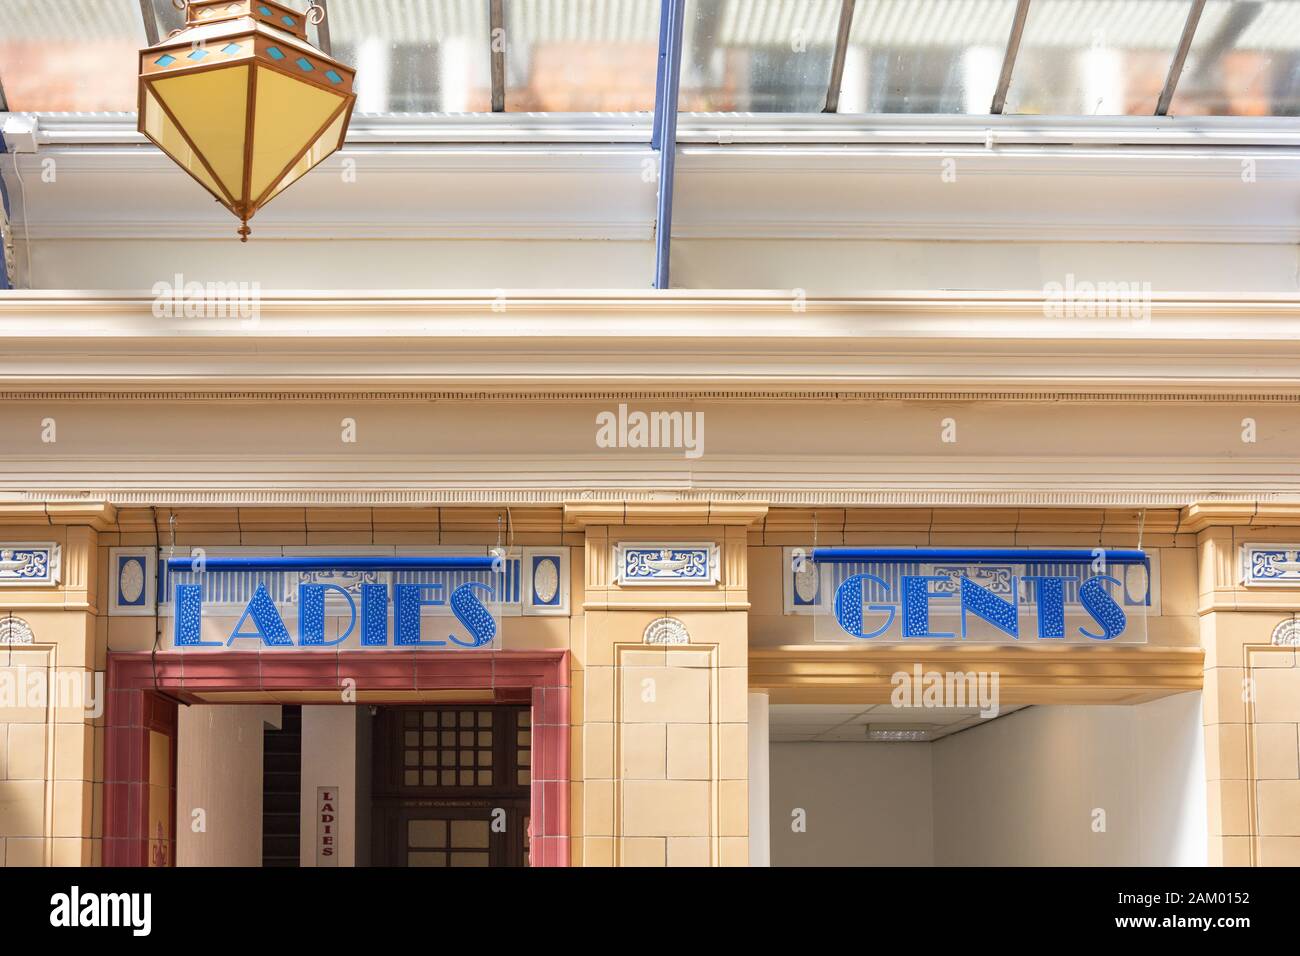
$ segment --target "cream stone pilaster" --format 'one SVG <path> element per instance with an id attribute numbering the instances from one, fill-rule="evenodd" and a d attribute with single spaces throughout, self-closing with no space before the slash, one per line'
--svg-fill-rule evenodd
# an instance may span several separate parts
<path id="1" fill-rule="evenodd" d="M 750 827 L 749 840 L 749 866 L 770 867 L 770 789 L 769 694 L 764 691 L 750 693 L 748 698 L 749 814 Z"/>
<path id="2" fill-rule="evenodd" d="M 765 515 L 766 506 L 692 502 L 683 504 L 569 505 L 565 511 L 566 529 L 585 532 L 584 634 L 573 650 L 574 689 L 581 688 L 581 701 L 573 707 L 582 748 L 580 765 L 581 817 L 575 823 L 572 859 L 576 865 L 747 865 L 749 861 L 748 613 L 747 528 Z M 620 545 L 646 543 L 664 548 L 694 546 L 713 552 L 710 580 L 699 584 L 674 578 L 650 583 L 621 580 L 615 560 Z"/>
<path id="3" fill-rule="evenodd" d="M 1252 542 L 1300 549 L 1300 506 L 1221 504 L 1197 504 L 1184 510 L 1180 530 L 1197 533 L 1199 550 L 1199 607 L 1201 639 L 1205 651 L 1204 714 L 1208 801 L 1209 861 L 1216 865 L 1300 865 L 1300 698 L 1300 674 L 1294 645 L 1274 642 L 1275 631 L 1285 641 L 1288 623 L 1300 616 L 1300 582 L 1261 585 L 1248 582 L 1242 548 Z"/>
<path id="4" fill-rule="evenodd" d="M 0 616 L 22 620 L 31 643 L 0 645 L 0 798 L 0 863 L 6 866 L 98 864 L 102 821 L 105 629 L 101 624 L 99 537 L 115 525 L 116 510 L 111 504 L 89 502 L 73 504 L 0 505 L 0 540 L 10 543 L 53 542 L 60 550 L 58 581 L 52 585 L 0 587 Z"/>

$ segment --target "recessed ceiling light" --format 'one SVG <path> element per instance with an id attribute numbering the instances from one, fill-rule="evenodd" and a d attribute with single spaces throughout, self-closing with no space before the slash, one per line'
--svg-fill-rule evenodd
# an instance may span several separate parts
<path id="1" fill-rule="evenodd" d="M 930 736 L 929 731 L 918 729 L 896 729 L 868 726 L 866 735 L 868 740 L 872 741 L 895 742 L 904 742 L 927 741 Z"/>

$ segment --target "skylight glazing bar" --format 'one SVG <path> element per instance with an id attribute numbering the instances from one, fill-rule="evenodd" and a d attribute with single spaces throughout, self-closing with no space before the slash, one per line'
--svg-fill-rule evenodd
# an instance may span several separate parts
<path id="1" fill-rule="evenodd" d="M 655 289 L 669 288 L 669 266 L 680 78 L 682 66 L 683 26 L 685 0 L 661 0 L 661 17 L 659 71 L 652 143 L 657 143 L 660 156 L 656 228 Z"/>
<path id="2" fill-rule="evenodd" d="M 318 47 L 327 55 L 332 55 L 332 47 L 329 29 L 329 21 L 328 0 L 314 0 L 315 4 L 321 8 L 323 15 L 320 22 L 316 24 Z"/>
<path id="3" fill-rule="evenodd" d="M 504 0 L 489 0 L 489 27 L 491 90 L 491 112 L 505 112 L 505 35 Z"/>
<path id="4" fill-rule="evenodd" d="M 1005 52 L 998 83 L 990 109 L 991 114 L 1000 115 L 1003 111 L 1028 14 L 1030 0 L 1018 0 Z"/>
<path id="5" fill-rule="evenodd" d="M 1155 115 L 1164 116 L 1168 114 L 1178 81 L 1181 75 L 1207 0 L 1194 0 L 1186 21 L 1155 110 Z"/>
<path id="6" fill-rule="evenodd" d="M 856 0 L 842 0 L 834 53 L 824 109 L 824 113 L 838 113 L 839 102 L 848 45 L 854 14 Z"/>
<path id="7" fill-rule="evenodd" d="M 159 26 L 152 0 L 139 0 L 139 4 L 144 34 L 149 47 L 159 43 Z"/>

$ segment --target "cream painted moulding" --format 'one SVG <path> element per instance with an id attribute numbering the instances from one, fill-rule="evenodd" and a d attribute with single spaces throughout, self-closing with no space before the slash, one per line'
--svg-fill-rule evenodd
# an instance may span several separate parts
<path id="1" fill-rule="evenodd" d="M 623 588 L 650 586 L 684 587 L 715 587 L 720 581 L 720 545 L 711 541 L 689 542 L 619 542 L 613 545 L 614 583 Z"/>

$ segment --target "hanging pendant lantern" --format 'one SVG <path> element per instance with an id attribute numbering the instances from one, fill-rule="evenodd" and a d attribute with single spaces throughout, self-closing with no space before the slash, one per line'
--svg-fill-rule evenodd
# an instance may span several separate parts
<path id="1" fill-rule="evenodd" d="M 273 0 L 188 0 L 185 28 L 140 52 L 139 130 L 241 220 L 240 241 L 248 241 L 250 220 L 259 209 L 342 145 L 356 96 L 353 91 L 354 71 L 307 42 L 307 22 L 319 24 L 325 11 L 315 4 L 305 14 Z"/>

